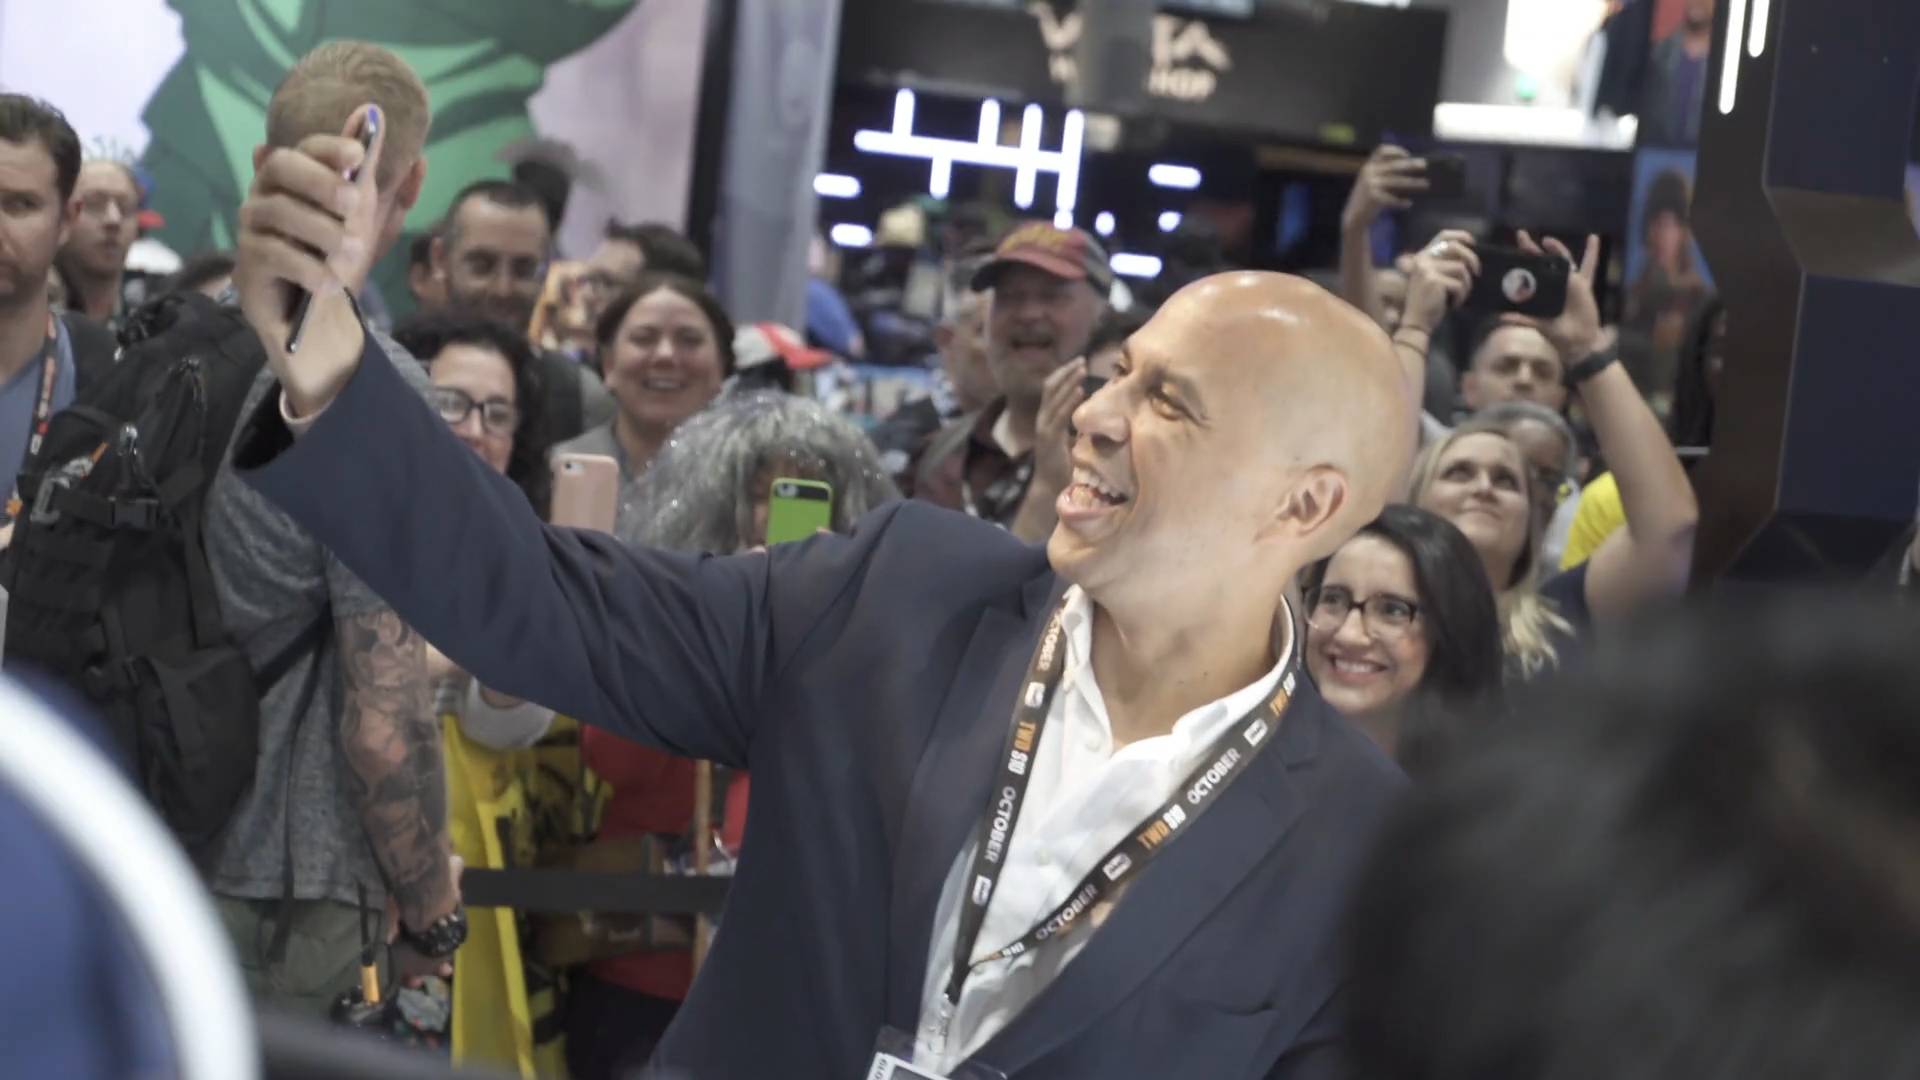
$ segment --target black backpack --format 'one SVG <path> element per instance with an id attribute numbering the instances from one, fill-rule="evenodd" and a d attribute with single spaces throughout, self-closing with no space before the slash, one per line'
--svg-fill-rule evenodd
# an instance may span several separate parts
<path id="1" fill-rule="evenodd" d="M 41 448 L 21 469 L 12 543 L 0 560 L 0 583 L 7 591 L 5 663 L 31 666 L 75 688 L 93 704 L 143 789 L 189 852 L 204 858 L 251 783 L 256 769 L 260 696 L 325 636 L 327 619 L 318 621 L 257 674 L 224 627 L 202 533 L 207 491 L 222 465 L 241 407 L 266 358 L 256 336 L 238 312 L 193 292 L 162 297 L 133 314 L 121 331 L 119 359 L 112 369 L 51 420 Z"/>

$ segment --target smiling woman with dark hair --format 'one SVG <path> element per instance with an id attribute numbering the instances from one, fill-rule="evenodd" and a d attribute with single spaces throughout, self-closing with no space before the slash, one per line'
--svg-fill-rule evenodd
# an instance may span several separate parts
<path id="1" fill-rule="evenodd" d="M 1393 505 L 1328 558 L 1302 574 L 1307 604 L 1307 666 L 1325 698 L 1409 769 L 1430 762 L 1455 725 L 1500 692 L 1503 668 L 1500 622 L 1492 590 L 1474 547 L 1458 529 L 1437 515 L 1409 506 Z"/>
<path id="2" fill-rule="evenodd" d="M 624 492 L 641 478 L 679 425 L 710 404 L 734 369 L 734 327 L 723 305 L 699 282 L 673 275 L 648 272 L 605 306 L 595 326 L 596 352 L 606 386 L 618 405 L 612 420 L 554 448 L 553 452 L 611 456 L 619 465 Z"/>

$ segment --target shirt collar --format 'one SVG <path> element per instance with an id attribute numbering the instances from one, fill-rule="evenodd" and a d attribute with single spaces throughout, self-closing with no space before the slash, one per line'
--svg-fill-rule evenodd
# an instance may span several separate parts
<path id="1" fill-rule="evenodd" d="M 1177 720 L 1170 731 L 1193 745 L 1205 745 L 1218 735 L 1221 729 L 1245 716 L 1274 691 L 1290 661 L 1295 644 L 1294 615 L 1290 601 L 1283 597 L 1275 625 L 1275 665 L 1263 676 L 1250 685 L 1189 712 Z M 1084 696 L 1111 737 L 1110 725 L 1104 700 L 1090 667 L 1093 603 L 1081 587 L 1074 585 L 1065 593 L 1061 615 L 1063 634 L 1067 649 L 1063 665 L 1063 684 L 1074 686 Z"/>

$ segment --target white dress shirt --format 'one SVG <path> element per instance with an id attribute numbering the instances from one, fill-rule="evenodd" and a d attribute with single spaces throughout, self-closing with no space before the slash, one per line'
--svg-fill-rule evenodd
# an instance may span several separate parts
<path id="1" fill-rule="evenodd" d="M 1093 605 L 1077 586 L 1067 591 L 1063 620 L 1066 653 L 1061 676 L 1032 762 L 1026 795 L 973 955 L 986 956 L 1019 938 L 1067 897 L 1098 859 L 1169 798 L 1217 740 L 1276 689 L 1292 645 L 1292 614 L 1276 621 L 1282 644 L 1275 667 L 1254 684 L 1182 716 L 1168 734 L 1137 741 L 1116 751 L 1107 710 L 1090 665 Z M 954 861 L 937 906 L 922 1001 L 915 1066 L 944 1074 L 996 1035 L 1056 977 L 1097 932 L 1097 921 L 1014 958 L 981 966 L 967 979 L 942 1053 L 934 1052 L 940 1007 L 950 976 L 964 883 L 976 845 L 969 841 Z"/>

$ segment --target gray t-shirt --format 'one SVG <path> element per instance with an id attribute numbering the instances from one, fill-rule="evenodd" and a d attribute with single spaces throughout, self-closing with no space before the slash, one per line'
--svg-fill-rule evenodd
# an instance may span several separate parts
<path id="1" fill-rule="evenodd" d="M 50 350 L 57 363 L 49 416 L 71 405 L 76 393 L 76 370 L 65 324 L 56 320 L 57 340 L 47 338 L 31 360 L 0 387 L 0 475 L 9 494 L 13 491 L 18 473 L 24 464 L 35 410 L 42 391 L 46 358 Z"/>
<path id="2" fill-rule="evenodd" d="M 316 619 L 328 619 L 329 631 L 318 650 L 295 661 L 261 702 L 260 744 L 254 781 L 228 827 L 212 875 L 212 891 L 228 897 L 277 900 L 283 893 L 288 830 L 285 814 L 292 813 L 293 897 L 356 902 L 356 884 L 364 884 L 371 902 L 384 902 L 385 888 L 359 816 L 337 730 L 345 693 L 331 622 L 384 610 L 388 606 L 305 530 L 227 468 L 215 476 L 207 501 L 206 544 L 227 630 L 244 646 L 257 671 L 292 644 Z M 392 339 L 376 336 L 404 379 L 423 394 L 429 384 L 423 368 Z M 249 393 L 237 432 L 278 387 L 270 370 L 263 369 Z"/>

